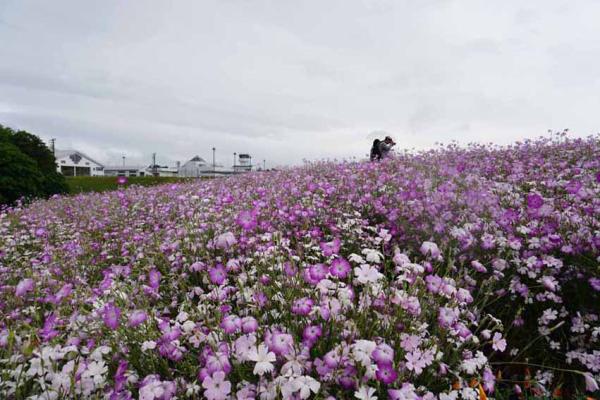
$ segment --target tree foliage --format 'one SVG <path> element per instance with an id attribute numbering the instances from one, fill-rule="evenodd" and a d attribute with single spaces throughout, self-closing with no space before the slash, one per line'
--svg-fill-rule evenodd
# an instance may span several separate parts
<path id="1" fill-rule="evenodd" d="M 20 198 L 47 197 L 59 193 L 66 193 L 68 189 L 65 179 L 56 169 L 56 161 L 53 154 L 39 137 L 25 131 L 16 131 L 10 128 L 0 125 L 0 204 L 11 204 Z"/>

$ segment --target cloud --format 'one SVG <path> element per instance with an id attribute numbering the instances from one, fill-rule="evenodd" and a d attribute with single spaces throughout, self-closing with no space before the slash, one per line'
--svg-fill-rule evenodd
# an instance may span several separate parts
<path id="1" fill-rule="evenodd" d="M 389 132 L 403 148 L 423 148 L 451 140 L 505 143 L 567 127 L 578 136 L 597 132 L 600 82 L 594 67 L 600 62 L 600 47 L 594 40 L 600 33 L 595 17 L 600 11 L 600 4 L 591 0 L 574 3 L 560 0 L 528 3 L 509 1 L 501 4 L 436 0 L 419 2 L 397 1 L 331 1 L 325 8 L 320 1 L 236 1 L 124 2 L 113 0 L 92 3 L 69 0 L 42 3 L 26 0 L 4 0 L 0 6 L 0 93 L 0 122 L 33 131 L 46 139 L 56 137 L 58 147 L 74 146 L 105 162 L 118 162 L 123 152 L 134 161 L 145 162 L 156 151 L 164 162 L 183 161 L 197 153 L 207 158 L 215 145 L 218 157 L 228 161 L 235 152 L 248 152 L 271 165 L 300 163 L 304 159 L 363 156 L 368 152 L 374 131 Z"/>

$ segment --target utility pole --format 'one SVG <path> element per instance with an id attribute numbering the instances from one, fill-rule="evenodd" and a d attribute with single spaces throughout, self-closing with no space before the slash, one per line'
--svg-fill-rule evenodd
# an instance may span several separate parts
<path id="1" fill-rule="evenodd" d="M 267 160 L 263 159 L 263 170 L 266 170 L 266 161 Z"/>
<path id="2" fill-rule="evenodd" d="M 55 138 L 51 138 L 51 147 L 53 155 L 55 155 L 55 143 L 56 139 Z"/>
<path id="3" fill-rule="evenodd" d="M 152 156 L 152 175 L 155 176 L 157 175 L 156 164 L 156 153 L 153 153 Z"/>
<path id="4" fill-rule="evenodd" d="M 215 158 L 215 154 L 216 148 L 214 147 L 212 148 L 213 154 L 213 177 L 214 177 L 216 170 Z"/>

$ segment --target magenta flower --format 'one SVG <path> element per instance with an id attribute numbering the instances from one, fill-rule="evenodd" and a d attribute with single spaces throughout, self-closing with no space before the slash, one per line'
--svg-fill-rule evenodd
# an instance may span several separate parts
<path id="1" fill-rule="evenodd" d="M 324 279 L 329 271 L 328 267 L 326 265 L 322 264 L 316 264 L 309 267 L 309 275 L 312 283 L 313 282 L 319 282 Z"/>
<path id="2" fill-rule="evenodd" d="M 293 302 L 292 309 L 292 313 L 299 315 L 305 316 L 309 314 L 312 309 L 314 305 L 314 301 L 311 299 L 306 297 L 297 300 Z"/>
<path id="3" fill-rule="evenodd" d="M 375 362 L 379 365 L 380 364 L 392 364 L 394 359 L 394 351 L 392 347 L 384 343 L 380 343 L 371 354 L 371 356 Z"/>
<path id="4" fill-rule="evenodd" d="M 333 241 L 329 242 L 324 242 L 320 243 L 320 247 L 325 257 L 330 257 L 331 255 L 335 255 L 339 252 L 341 245 L 341 241 L 339 238 L 335 238 Z"/>
<path id="5" fill-rule="evenodd" d="M 118 328 L 121 311 L 118 307 L 113 304 L 115 303 L 108 303 L 104 308 L 102 314 L 105 325 L 110 328 L 114 330 Z"/>
<path id="6" fill-rule="evenodd" d="M 527 197 L 527 203 L 528 207 L 532 209 L 536 209 L 540 208 L 543 204 L 543 199 L 540 195 L 533 193 L 535 194 L 529 194 Z"/>
<path id="7" fill-rule="evenodd" d="M 242 322 L 240 318 L 234 315 L 230 315 L 225 317 L 224 317 L 220 325 L 220 326 L 224 331 L 227 334 L 232 334 L 237 332 L 241 329 L 242 325 Z"/>
<path id="8" fill-rule="evenodd" d="M 309 325 L 304 328 L 303 333 L 303 339 L 308 342 L 310 343 L 314 343 L 315 342 L 321 337 L 322 333 L 322 329 L 320 326 L 316 325 Z"/>
<path id="9" fill-rule="evenodd" d="M 242 228 L 246 230 L 250 230 L 254 229 L 257 225 L 257 222 L 255 213 L 250 211 L 243 211 L 238 214 L 236 221 Z"/>
<path id="10" fill-rule="evenodd" d="M 34 286 L 34 282 L 31 278 L 27 278 L 22 280 L 17 284 L 15 291 L 15 295 L 18 297 L 23 297 L 29 292 L 33 290 Z"/>
<path id="11" fill-rule="evenodd" d="M 386 363 L 377 365 L 376 378 L 381 382 L 387 385 L 391 384 L 395 382 L 398 376 L 398 374 L 391 364 Z"/>
<path id="12" fill-rule="evenodd" d="M 334 276 L 340 279 L 346 279 L 350 273 L 352 269 L 350 263 L 346 259 L 342 258 L 337 258 L 333 260 L 329 269 L 329 273 Z"/>
<path id="13" fill-rule="evenodd" d="M 42 328 L 39 333 L 42 340 L 46 342 L 57 336 L 58 336 L 59 332 L 55 328 L 58 322 L 55 314 L 50 314 L 45 320 Z"/>
<path id="14" fill-rule="evenodd" d="M 218 285 L 222 285 L 225 281 L 227 277 L 227 273 L 223 265 L 221 264 L 217 264 L 217 265 L 209 269 L 209 275 L 210 281 L 214 284 Z"/>
<path id="15" fill-rule="evenodd" d="M 293 345 L 294 343 L 293 338 L 290 334 L 278 333 L 273 333 L 268 343 L 269 350 L 270 350 L 277 355 L 286 355 L 290 353 L 293 349 Z"/>
<path id="16" fill-rule="evenodd" d="M 117 176 L 117 184 L 120 185 L 125 185 L 128 181 L 127 177 L 123 176 L 119 176 L 118 178 Z"/>

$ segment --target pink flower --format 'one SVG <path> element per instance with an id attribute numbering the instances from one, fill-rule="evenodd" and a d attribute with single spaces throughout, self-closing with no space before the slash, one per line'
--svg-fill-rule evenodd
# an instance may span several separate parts
<path id="1" fill-rule="evenodd" d="M 242 322 L 242 331 L 245 333 L 251 333 L 255 332 L 258 328 L 258 323 L 256 319 L 252 317 L 244 317 L 241 322 Z"/>
<path id="2" fill-rule="evenodd" d="M 416 351 L 410 352 L 405 355 L 406 363 L 405 365 L 408 370 L 414 371 L 416 375 L 420 375 L 425 367 L 427 366 L 425 362 L 422 357 L 423 353 L 418 349 Z"/>
<path id="3" fill-rule="evenodd" d="M 420 337 L 416 335 L 414 335 L 402 334 L 401 346 L 406 352 L 410 352 L 418 348 L 422 341 Z"/>
<path id="4" fill-rule="evenodd" d="M 208 400 L 224 400 L 228 399 L 229 394 L 231 390 L 231 383 L 225 379 L 225 373 L 222 371 L 218 371 L 211 376 L 207 376 L 202 383 L 202 387 L 205 388 L 204 395 Z"/>
<path id="5" fill-rule="evenodd" d="M 22 280 L 17 284 L 15 291 L 15 295 L 18 297 L 24 297 L 25 294 L 33 290 L 34 286 L 34 282 L 31 278 L 27 278 Z"/>
<path id="6" fill-rule="evenodd" d="M 420 252 L 425 256 L 429 254 L 434 259 L 441 259 L 441 253 L 436 243 L 427 241 L 426 241 L 424 242 L 423 242 L 420 248 Z"/>
<path id="7" fill-rule="evenodd" d="M 493 337 L 492 340 L 492 347 L 494 350 L 502 352 L 505 351 L 507 344 L 506 340 L 502 338 L 502 334 L 498 332 L 496 332 Z"/>
<path id="8" fill-rule="evenodd" d="M 600 389 L 598 383 L 594 378 L 592 374 L 588 373 L 584 373 L 585 382 L 587 391 L 592 392 L 598 391 Z"/>
<path id="9" fill-rule="evenodd" d="M 130 315 L 128 321 L 128 326 L 133 327 L 135 327 L 141 324 L 146 321 L 147 317 L 147 315 L 145 311 L 141 310 L 134 310 Z"/>

